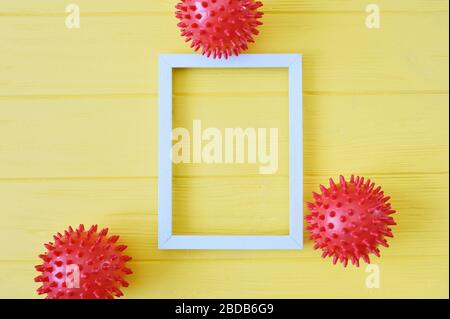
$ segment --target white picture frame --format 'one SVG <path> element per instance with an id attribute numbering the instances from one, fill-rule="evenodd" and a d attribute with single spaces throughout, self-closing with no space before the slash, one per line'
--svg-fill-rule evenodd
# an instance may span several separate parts
<path id="1" fill-rule="evenodd" d="M 221 59 L 217 60 L 194 54 L 161 54 L 159 58 L 159 122 L 158 137 L 159 141 L 158 190 L 158 249 L 200 249 L 217 250 L 221 249 L 236 250 L 270 250 L 303 249 L 303 166 L 302 81 L 302 54 L 244 54 L 237 57 L 232 57 L 227 60 Z M 220 235 L 216 236 L 188 235 L 174 235 L 172 231 L 172 87 L 173 68 L 287 68 L 289 72 L 289 200 L 289 235 L 249 236 Z"/>

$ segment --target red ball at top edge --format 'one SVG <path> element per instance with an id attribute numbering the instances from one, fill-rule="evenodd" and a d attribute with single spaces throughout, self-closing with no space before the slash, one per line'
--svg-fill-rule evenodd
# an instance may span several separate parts
<path id="1" fill-rule="evenodd" d="M 59 233 L 54 236 L 54 243 L 45 244 L 47 252 L 38 256 L 43 260 L 42 264 L 35 267 L 41 274 L 34 279 L 43 285 L 36 291 L 40 294 L 47 294 L 47 299 L 110 299 L 124 295 L 119 287 L 128 287 L 128 282 L 123 278 L 133 272 L 124 265 L 132 258 L 122 253 L 128 246 L 116 244 L 120 236 L 107 236 L 108 231 L 107 227 L 97 233 L 97 225 L 93 225 L 89 230 L 85 230 L 84 226 L 80 225 L 75 231 L 71 226 L 63 234 Z"/>
<path id="2" fill-rule="evenodd" d="M 208 57 L 220 58 L 234 55 L 238 56 L 243 51 L 248 49 L 248 42 L 254 43 L 254 36 L 259 34 L 257 27 L 263 24 L 258 19 L 262 18 L 263 13 L 257 10 L 263 5 L 260 1 L 248 0 L 182 0 L 176 6 L 176 16 L 180 21 L 178 24 L 181 30 L 181 36 L 185 37 L 187 42 L 192 41 L 191 47 L 198 51 L 201 49 L 202 54 Z"/>
<path id="3" fill-rule="evenodd" d="M 350 181 L 346 181 L 344 177 L 340 175 L 340 181 L 337 185 L 331 178 L 328 188 L 320 184 L 321 194 L 313 192 L 314 202 L 306 204 L 312 213 L 305 218 L 308 223 L 307 229 L 311 234 L 310 239 L 315 242 L 314 249 L 323 249 L 322 258 L 333 257 L 334 265 L 339 261 L 346 267 L 349 261 L 358 266 L 361 257 L 366 263 L 370 263 L 369 253 L 380 256 L 379 245 L 389 247 L 385 237 L 393 237 L 392 231 L 389 226 L 397 224 L 390 215 L 395 213 L 388 202 L 391 197 L 385 196 L 380 187 L 375 188 L 375 184 L 368 179 L 365 183 L 363 177 L 351 175 Z"/>

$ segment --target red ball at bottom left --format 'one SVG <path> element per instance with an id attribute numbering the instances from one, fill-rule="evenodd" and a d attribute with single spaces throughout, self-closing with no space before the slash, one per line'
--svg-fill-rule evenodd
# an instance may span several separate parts
<path id="1" fill-rule="evenodd" d="M 108 232 L 107 228 L 97 231 L 97 225 L 92 226 L 86 231 L 84 225 L 80 225 L 75 231 L 71 226 L 63 234 L 59 233 L 53 236 L 55 242 L 45 244 L 47 251 L 39 256 L 44 262 L 40 265 L 35 266 L 36 270 L 41 273 L 34 281 L 43 283 L 41 287 L 36 290 L 40 295 L 47 294 L 47 299 L 110 299 L 123 296 L 121 288 L 129 285 L 125 279 L 126 275 L 132 274 L 132 270 L 125 265 L 132 258 L 124 254 L 125 245 L 117 244 L 119 236 L 115 235 L 107 236 Z"/>

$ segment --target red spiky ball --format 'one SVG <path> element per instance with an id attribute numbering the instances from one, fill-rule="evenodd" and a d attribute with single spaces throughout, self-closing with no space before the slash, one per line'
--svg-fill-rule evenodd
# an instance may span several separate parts
<path id="1" fill-rule="evenodd" d="M 263 24 L 259 20 L 264 14 L 257 9 L 263 5 L 260 1 L 250 0 L 182 0 L 176 6 L 176 16 L 180 21 L 178 24 L 181 30 L 181 35 L 186 38 L 186 42 L 192 41 L 191 46 L 196 51 L 202 49 L 202 54 L 208 57 L 212 56 L 216 58 L 228 57 L 234 55 L 238 56 L 242 51 L 248 49 L 248 42 L 254 43 L 254 36 L 259 34 L 257 27 Z"/>
<path id="2" fill-rule="evenodd" d="M 47 294 L 47 299 L 109 299 L 122 296 L 121 287 L 127 287 L 128 283 L 123 277 L 133 272 L 124 265 L 132 258 L 122 253 L 128 246 L 115 244 L 120 236 L 107 236 L 108 231 L 107 227 L 97 233 L 97 225 L 93 225 L 89 230 L 85 230 L 84 226 L 80 225 L 75 231 L 71 226 L 63 234 L 59 233 L 54 236 L 54 243 L 45 244 L 47 251 L 39 256 L 44 262 L 34 268 L 42 274 L 35 278 L 35 282 L 41 282 L 42 286 L 36 290 L 40 294 Z"/>
<path id="3" fill-rule="evenodd" d="M 311 234 L 310 239 L 315 241 L 314 249 L 323 249 L 322 257 L 333 257 L 334 265 L 338 260 L 346 267 L 349 261 L 358 266 L 361 257 L 366 263 L 370 263 L 369 254 L 372 253 L 379 257 L 380 253 L 378 245 L 389 247 L 385 237 L 393 237 L 392 230 L 388 227 L 396 224 L 391 215 L 396 212 L 391 209 L 390 196 L 385 196 L 379 185 L 376 189 L 374 184 L 369 179 L 365 182 L 363 177 L 351 175 L 350 181 L 346 181 L 344 177 L 340 175 L 340 181 L 337 185 L 330 177 L 328 188 L 320 184 L 321 194 L 313 193 L 315 202 L 306 204 L 312 213 L 305 218 L 308 223 L 307 229 Z"/>

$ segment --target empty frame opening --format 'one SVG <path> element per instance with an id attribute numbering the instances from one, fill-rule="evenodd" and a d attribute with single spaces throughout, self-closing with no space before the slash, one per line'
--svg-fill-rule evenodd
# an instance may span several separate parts
<path id="1" fill-rule="evenodd" d="M 172 163 L 173 173 L 172 203 L 173 207 L 173 235 L 289 235 L 289 96 L 288 91 L 289 81 L 287 68 L 259 69 L 173 69 L 173 159 Z"/>

